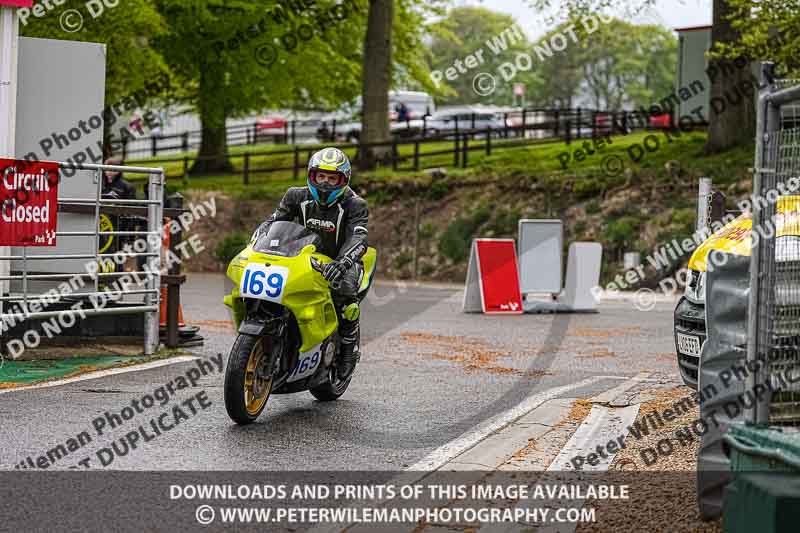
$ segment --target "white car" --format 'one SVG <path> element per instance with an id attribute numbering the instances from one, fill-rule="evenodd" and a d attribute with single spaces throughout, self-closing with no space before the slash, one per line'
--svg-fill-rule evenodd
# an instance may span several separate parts
<path id="1" fill-rule="evenodd" d="M 454 133 L 457 128 L 459 132 L 463 132 L 475 129 L 476 130 L 484 131 L 488 128 L 496 130 L 499 137 L 500 131 L 506 128 L 503 116 L 497 113 L 489 111 L 480 111 L 461 110 L 457 111 L 449 111 L 437 113 L 427 121 L 426 128 L 426 136 L 448 135 Z"/>

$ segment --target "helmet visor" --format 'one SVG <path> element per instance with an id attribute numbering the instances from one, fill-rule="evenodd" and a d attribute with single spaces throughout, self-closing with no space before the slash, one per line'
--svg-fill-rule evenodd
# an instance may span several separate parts
<path id="1" fill-rule="evenodd" d="M 347 183 L 347 178 L 343 173 L 334 171 L 329 171 L 316 169 L 311 171 L 310 176 L 311 180 L 315 185 L 332 188 L 338 188 L 343 186 Z"/>

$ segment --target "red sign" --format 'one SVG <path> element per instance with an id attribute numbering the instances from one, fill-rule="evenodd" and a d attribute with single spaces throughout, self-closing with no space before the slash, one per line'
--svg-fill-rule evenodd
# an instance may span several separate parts
<path id="1" fill-rule="evenodd" d="M 32 246 L 43 247 L 56 245 L 57 211 L 57 195 L 59 171 L 58 164 L 53 162 L 31 162 L 22 160 L 0 159 L 0 246 Z"/>
<path id="2" fill-rule="evenodd" d="M 517 263 L 517 257 L 514 239 L 475 239 L 476 264 L 478 268 L 483 313 L 522 314 L 523 310 Z"/>
<path id="3" fill-rule="evenodd" d="M 31 8 L 33 5 L 33 0 L 0 0 L 0 6 L 4 6 L 23 7 Z"/>

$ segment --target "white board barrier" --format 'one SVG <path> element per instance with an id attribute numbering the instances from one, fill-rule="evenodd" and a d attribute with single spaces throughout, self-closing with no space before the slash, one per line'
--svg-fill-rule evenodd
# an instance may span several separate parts
<path id="1" fill-rule="evenodd" d="M 562 278 L 563 222 L 559 220 L 543 219 L 523 219 L 518 222 L 519 263 L 520 273 L 520 287 L 523 295 L 530 293 L 542 293 L 559 294 L 563 287 Z"/>
<path id="2" fill-rule="evenodd" d="M 574 312 L 597 312 L 597 303 L 592 293 L 592 289 L 598 286 L 600 277 L 602 260 L 602 247 L 601 243 L 583 242 L 571 243 L 569 250 L 565 288 L 559 293 L 555 301 L 531 300 L 524 302 L 525 311 L 529 313 Z"/>
<path id="3" fill-rule="evenodd" d="M 592 311 L 597 309 L 596 301 L 591 290 L 599 285 L 602 261 L 602 247 L 601 243 L 585 242 L 576 242 L 571 244 L 569 248 L 567 269 L 566 284 L 564 289 L 557 299 L 576 311 Z"/>

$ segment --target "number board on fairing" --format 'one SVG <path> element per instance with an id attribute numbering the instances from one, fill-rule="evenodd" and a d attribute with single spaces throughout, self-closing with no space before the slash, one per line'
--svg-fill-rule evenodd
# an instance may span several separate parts
<path id="1" fill-rule="evenodd" d="M 278 303 L 282 303 L 286 281 L 289 275 L 289 270 L 287 267 L 275 266 L 269 266 L 261 264 L 250 264 L 245 268 L 240 287 L 240 293 L 242 297 L 260 299 Z"/>
<path id="2" fill-rule="evenodd" d="M 299 355 L 297 363 L 291 372 L 287 382 L 294 382 L 312 375 L 317 369 L 322 358 L 321 349 L 321 344 L 316 346 L 309 351 Z"/>

